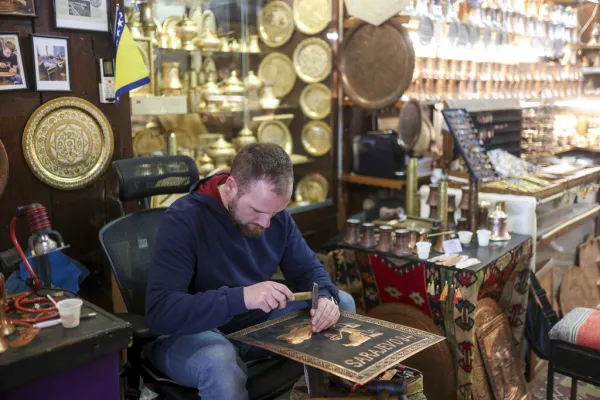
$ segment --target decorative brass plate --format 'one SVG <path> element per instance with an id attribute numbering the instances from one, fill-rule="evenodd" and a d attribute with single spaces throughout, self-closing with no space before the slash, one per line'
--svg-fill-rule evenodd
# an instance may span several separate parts
<path id="1" fill-rule="evenodd" d="M 276 97 L 281 98 L 290 93 L 294 86 L 296 81 L 296 75 L 293 63 L 287 55 L 278 52 L 274 52 L 266 56 L 261 62 L 259 66 L 258 73 L 259 77 L 264 81 L 269 81 L 274 82 L 273 90 Z"/>
<path id="2" fill-rule="evenodd" d="M 332 5 L 331 0 L 294 0 L 293 9 L 293 15 L 295 24 L 299 31 L 308 35 L 311 35 L 319 33 L 327 27 L 332 19 Z"/>
<path id="3" fill-rule="evenodd" d="M 407 31 L 397 19 L 390 19 L 378 27 L 362 22 L 345 34 L 340 65 L 341 79 L 344 91 L 348 95 L 355 105 L 369 109 L 379 109 L 393 104 L 398 101 L 411 82 L 415 64 L 415 53 Z"/>
<path id="4" fill-rule="evenodd" d="M 307 85 L 300 94 L 300 105 L 303 112 L 306 116 L 312 119 L 322 119 L 328 116 L 331 111 L 331 91 L 326 85 L 319 83 Z"/>
<path id="5" fill-rule="evenodd" d="M 327 199 L 328 191 L 328 183 L 325 177 L 320 174 L 317 173 L 306 176 L 297 183 L 295 191 L 295 200 L 299 202 L 303 202 L 305 201 L 310 203 L 321 202 L 325 201 Z"/>
<path id="6" fill-rule="evenodd" d="M 302 144 L 307 153 L 313 156 L 322 156 L 326 154 L 330 151 L 332 144 L 332 138 L 330 126 L 324 122 L 320 121 L 311 121 L 305 125 L 302 131 Z"/>
<path id="7" fill-rule="evenodd" d="M 258 18 L 259 35 L 261 39 L 267 46 L 275 48 L 283 45 L 289 41 L 293 34 L 294 30 L 293 13 L 291 7 L 283 1 L 276 0 L 267 3 L 262 9 L 262 11 Z"/>
<path id="8" fill-rule="evenodd" d="M 294 65 L 296 72 L 300 79 L 307 83 L 313 83 L 320 82 L 326 78 L 331 73 L 332 67 L 332 54 L 330 46 L 323 40 L 316 38 L 309 38 L 300 42 L 296 48 L 293 55 Z"/>
<path id="9" fill-rule="evenodd" d="M 100 110 L 88 101 L 74 97 L 62 97 L 48 102 L 39 107 L 29 119 L 26 125 L 23 137 L 23 150 L 26 161 L 35 175 L 47 185 L 60 189 L 70 190 L 77 189 L 87 186 L 101 176 L 109 165 L 113 152 L 113 134 L 109 121 Z"/>
<path id="10" fill-rule="evenodd" d="M 276 120 L 269 120 L 261 123 L 258 129 L 257 136 L 258 141 L 262 143 L 273 143 L 279 145 L 285 150 L 287 154 L 292 154 L 293 148 L 293 142 L 291 134 L 287 126 L 283 122 Z"/>

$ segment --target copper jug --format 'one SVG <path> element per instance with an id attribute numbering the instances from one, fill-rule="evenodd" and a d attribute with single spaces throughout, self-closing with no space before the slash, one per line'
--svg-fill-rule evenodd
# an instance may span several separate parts
<path id="1" fill-rule="evenodd" d="M 175 95 L 173 96 L 181 95 L 183 87 L 183 85 L 180 79 L 179 70 L 180 62 L 163 62 L 162 65 L 162 74 L 161 91 L 163 95 Z"/>
<path id="2" fill-rule="evenodd" d="M 393 249 L 393 253 L 398 256 L 402 255 L 406 255 L 411 253 L 410 244 L 410 237 L 411 235 L 409 230 L 405 229 L 400 229 L 395 231 L 395 245 Z"/>
<path id="3" fill-rule="evenodd" d="M 510 236 L 507 229 L 507 215 L 502 209 L 500 205 L 496 205 L 495 210 L 488 215 L 488 228 L 491 232 L 490 240 L 509 240 Z"/>
<path id="4" fill-rule="evenodd" d="M 360 243 L 361 247 L 366 248 L 371 248 L 375 247 L 377 243 L 376 240 L 374 230 L 374 224 L 370 223 L 363 223 L 362 228 L 363 226 L 363 232 Z"/>
<path id="5" fill-rule="evenodd" d="M 360 241 L 360 221 L 355 219 L 348 219 L 344 238 L 343 243 L 349 245 L 358 245 Z"/>
<path id="6" fill-rule="evenodd" d="M 379 242 L 376 248 L 377 251 L 386 252 L 390 252 L 393 246 L 392 241 L 392 235 L 393 227 L 385 225 L 379 228 Z"/>

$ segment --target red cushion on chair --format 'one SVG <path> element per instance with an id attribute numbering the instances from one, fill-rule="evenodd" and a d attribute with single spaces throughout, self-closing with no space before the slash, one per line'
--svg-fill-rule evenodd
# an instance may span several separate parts
<path id="1" fill-rule="evenodd" d="M 600 350 L 600 311 L 586 308 L 575 308 L 553 327 L 549 334 L 551 339 L 564 341 L 573 344 L 598 350 Z"/>

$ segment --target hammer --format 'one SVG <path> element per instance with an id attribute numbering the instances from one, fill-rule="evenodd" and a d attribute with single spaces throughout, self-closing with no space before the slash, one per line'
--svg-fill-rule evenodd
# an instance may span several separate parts
<path id="1" fill-rule="evenodd" d="M 293 293 L 294 297 L 294 301 L 303 301 L 312 300 L 312 308 L 316 310 L 318 302 L 319 296 L 319 287 L 317 283 L 315 283 L 317 282 L 313 283 L 312 291 L 310 292 L 303 292 Z"/>

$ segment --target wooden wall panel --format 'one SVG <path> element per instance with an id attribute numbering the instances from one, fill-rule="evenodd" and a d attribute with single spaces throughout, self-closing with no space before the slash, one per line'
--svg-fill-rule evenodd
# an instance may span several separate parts
<path id="1" fill-rule="evenodd" d="M 115 53 L 111 33 L 86 32 L 54 28 L 54 13 L 51 1 L 38 1 L 38 17 L 31 19 L 0 16 L 0 32 L 15 31 L 20 32 L 26 75 L 31 87 L 33 76 L 33 65 L 30 33 L 70 37 L 71 77 L 72 92 L 0 92 L 0 136 L 9 154 L 10 172 L 8 187 L 0 201 L 0 251 L 11 247 L 8 231 L 8 226 L 17 206 L 38 202 L 46 206 L 49 210 L 54 227 L 71 247 L 66 253 L 82 262 L 93 272 L 86 284 L 87 294 L 102 304 L 110 299 L 108 270 L 98 240 L 98 231 L 107 222 L 119 216 L 120 207 L 114 197 L 107 196 L 107 188 L 114 190 L 116 183 L 114 174 L 109 173 L 88 187 L 72 191 L 64 191 L 48 187 L 32 174 L 23 156 L 21 138 L 28 119 L 36 108 L 50 100 L 65 96 L 72 96 L 82 98 L 96 105 L 108 118 L 114 133 L 114 151 L 113 160 L 132 156 L 129 97 L 124 97 L 119 105 L 99 104 L 97 74 L 99 58 L 115 58 Z M 25 220 L 19 222 L 19 242 L 24 246 L 29 235 Z M 111 22 L 114 15 L 116 0 L 110 0 Z"/>

